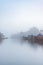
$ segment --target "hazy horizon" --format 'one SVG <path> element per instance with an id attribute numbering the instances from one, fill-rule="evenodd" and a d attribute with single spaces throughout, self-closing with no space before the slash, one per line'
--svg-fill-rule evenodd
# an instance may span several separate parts
<path id="1" fill-rule="evenodd" d="M 30 35 L 32 34 L 37 35 L 36 33 L 39 33 L 39 30 L 43 30 L 43 0 L 0 0 L 0 31 L 2 34 L 0 34 L 0 65 L 10 65 L 8 64 L 13 65 L 43 65 L 43 45 L 41 45 L 43 42 L 43 36 L 36 36 L 38 37 L 34 36 L 31 36 L 29 38 L 28 34 L 30 33 Z M 14 39 L 10 38 L 11 34 L 15 34 L 15 35 L 12 35 L 16 38 Z M 20 33 L 18 32 L 25 32 L 22 34 L 18 34 L 16 35 L 16 33 Z M 33 29 L 32 27 L 37 27 Z M 5 34 L 5 38 L 4 35 L 2 35 Z M 41 31 L 42 32 L 43 34 L 43 31 Z M 37 42 L 36 44 L 34 43 Z"/>
<path id="2" fill-rule="evenodd" d="M 0 0 L 0 32 L 2 32 L 8 35 L 9 34 L 19 32 L 23 31 L 21 32 L 29 30 L 31 27 L 37 27 L 39 29 L 43 29 L 43 0 L 34 0 L 36 1 L 32 0 L 15 0 L 17 1 L 13 0 Z"/>

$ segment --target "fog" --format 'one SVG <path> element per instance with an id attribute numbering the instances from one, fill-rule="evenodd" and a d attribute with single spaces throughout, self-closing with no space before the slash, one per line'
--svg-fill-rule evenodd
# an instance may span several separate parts
<path id="1" fill-rule="evenodd" d="M 23 1 L 25 0 L 19 1 L 21 0 L 17 1 L 11 0 L 12 1 L 8 0 L 6 1 L 4 0 L 0 0 L 0 31 L 8 35 L 9 34 L 16 33 L 17 32 L 26 31 L 30 29 L 30 28 L 35 26 L 36 27 L 40 29 L 43 29 L 43 21 L 42 23 L 43 19 L 43 6 L 42 2 L 43 2 L 42 0 L 38 1 L 40 0 L 33 1 L 35 0 L 31 1 Z"/>
<path id="2" fill-rule="evenodd" d="M 4 35 L 5 34 L 6 37 L 10 37 L 12 34 L 16 34 L 16 33 L 28 31 L 29 29 L 33 27 L 37 27 L 39 30 L 42 29 L 43 29 L 43 0 L 27 0 L 29 1 L 25 0 L 0 0 L 0 33 L 1 31 Z M 34 48 L 34 45 L 33 47 L 26 43 L 28 42 L 24 42 L 23 44 L 23 46 L 21 42 L 19 42 L 15 41 L 17 42 L 13 41 L 15 42 L 11 41 L 11 39 L 6 39 L 8 40 L 4 40 L 2 43 L 1 45 L 0 43 L 0 65 L 3 64 L 4 65 L 8 64 L 7 65 L 11 64 L 10 65 L 14 64 L 17 65 L 43 65 L 43 47 L 41 46 L 37 46 L 39 47 Z"/>

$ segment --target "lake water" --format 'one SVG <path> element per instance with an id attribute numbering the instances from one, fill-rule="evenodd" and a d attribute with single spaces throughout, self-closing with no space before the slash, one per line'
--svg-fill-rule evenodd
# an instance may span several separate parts
<path id="1" fill-rule="evenodd" d="M 43 65 L 43 47 L 41 46 L 34 46 L 36 45 L 33 46 L 29 44 L 27 43 L 29 42 L 16 41 L 18 40 L 14 41 L 16 40 L 6 39 L 8 40 L 4 40 L 0 45 L 0 65 Z"/>

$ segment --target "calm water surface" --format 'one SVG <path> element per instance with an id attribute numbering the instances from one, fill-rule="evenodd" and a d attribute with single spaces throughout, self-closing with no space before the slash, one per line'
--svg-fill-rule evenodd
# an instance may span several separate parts
<path id="1" fill-rule="evenodd" d="M 1 43 L 3 44 L 0 44 L 0 65 L 43 65 L 43 47 L 39 46 L 38 47 L 36 46 L 37 47 L 29 45 L 27 42 L 14 41 L 10 39 L 7 40 L 5 40 Z"/>

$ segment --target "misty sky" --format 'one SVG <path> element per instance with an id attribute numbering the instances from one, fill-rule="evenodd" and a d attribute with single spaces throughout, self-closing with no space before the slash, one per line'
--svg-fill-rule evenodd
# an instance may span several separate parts
<path id="1" fill-rule="evenodd" d="M 36 27 L 40 29 L 43 29 L 43 0 L 0 0 L 0 31 L 3 32 L 8 33 L 6 32 L 11 33 L 13 33 L 11 32 L 16 33 L 17 32 L 29 30 L 29 28 L 34 27 Z"/>

